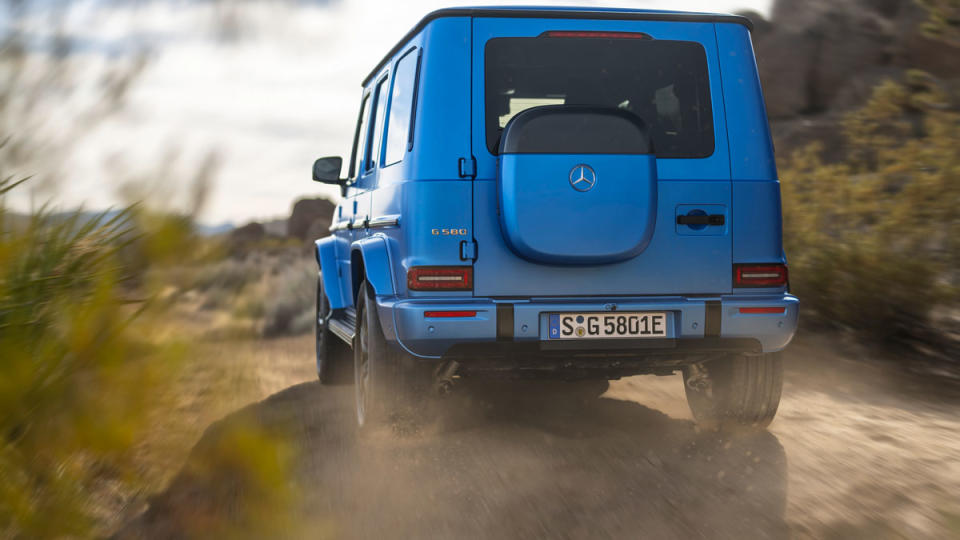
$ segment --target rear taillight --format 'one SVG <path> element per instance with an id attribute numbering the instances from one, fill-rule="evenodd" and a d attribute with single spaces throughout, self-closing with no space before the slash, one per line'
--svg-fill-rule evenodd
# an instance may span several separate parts
<path id="1" fill-rule="evenodd" d="M 787 286 L 788 280 L 788 271 L 786 265 L 780 264 L 739 264 L 734 266 L 734 287 L 746 288 L 747 287 L 783 287 Z"/>
<path id="2" fill-rule="evenodd" d="M 472 267 L 412 267 L 407 274 L 407 283 L 408 289 L 416 291 L 453 290 L 472 290 Z"/>
<path id="3" fill-rule="evenodd" d="M 650 40 L 654 39 L 649 34 L 636 32 L 599 31 L 547 31 L 539 35 L 542 37 L 565 38 L 587 38 L 610 39 L 637 39 Z"/>

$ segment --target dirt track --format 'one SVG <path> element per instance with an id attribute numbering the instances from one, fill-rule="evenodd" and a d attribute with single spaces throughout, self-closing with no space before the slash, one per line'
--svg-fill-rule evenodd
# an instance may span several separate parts
<path id="1" fill-rule="evenodd" d="M 900 370 L 851 360 L 860 352 L 834 353 L 829 342 L 802 340 L 788 351 L 786 385 L 780 413 L 768 432 L 727 434 L 699 431 L 690 420 L 679 377 L 638 377 L 615 382 L 602 397 L 564 395 L 539 386 L 516 385 L 516 400 L 463 389 L 447 399 L 449 413 L 419 433 L 399 436 L 388 430 L 359 438 L 352 422 L 352 387 L 323 388 L 311 379 L 309 340 L 299 340 L 263 363 L 263 385 L 275 394 L 209 427 L 196 449 L 209 447 L 236 422 L 252 417 L 265 426 L 283 426 L 286 439 L 300 452 L 293 481 L 300 492 L 290 511 L 301 525 L 292 536 L 363 538 L 558 538 L 775 538 L 798 537 L 869 538 L 960 538 L 960 394 L 958 387 L 904 375 Z M 190 462 L 139 521 L 125 531 L 132 536 L 177 537 L 185 534 L 184 524 L 218 515 L 231 519 L 237 496 L 194 475 Z"/>

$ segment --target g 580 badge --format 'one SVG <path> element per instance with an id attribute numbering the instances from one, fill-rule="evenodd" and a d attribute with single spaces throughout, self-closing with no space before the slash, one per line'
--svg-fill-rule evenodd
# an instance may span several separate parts
<path id="1" fill-rule="evenodd" d="M 430 230 L 433 236 L 468 236 L 468 229 L 464 228 L 435 228 Z"/>

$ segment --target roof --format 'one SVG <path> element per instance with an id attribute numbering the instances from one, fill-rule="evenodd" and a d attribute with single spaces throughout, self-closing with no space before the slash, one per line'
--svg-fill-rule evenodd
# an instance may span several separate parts
<path id="1" fill-rule="evenodd" d="M 753 31 L 753 24 L 748 18 L 729 14 L 614 8 L 546 7 L 522 6 L 491 6 L 487 7 L 468 7 L 440 9 L 429 13 L 414 26 L 384 57 L 362 82 L 362 86 L 366 86 L 376 75 L 403 46 L 433 20 L 448 17 L 489 17 L 512 18 L 538 18 L 616 20 L 678 21 L 685 22 L 717 22 L 741 24 Z"/>

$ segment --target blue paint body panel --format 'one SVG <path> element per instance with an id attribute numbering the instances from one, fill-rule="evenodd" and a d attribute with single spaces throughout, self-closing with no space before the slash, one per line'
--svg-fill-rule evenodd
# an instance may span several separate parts
<path id="1" fill-rule="evenodd" d="M 741 181 L 749 180 L 776 181 L 777 175 L 772 141 L 751 39 L 747 29 L 741 25 L 717 24 L 716 29 L 717 42 L 722 78 L 725 110 L 728 118 L 736 120 L 728 123 L 727 128 L 730 147 L 730 165 L 732 178 Z"/>
<path id="2" fill-rule="evenodd" d="M 347 306 L 348 290 L 344 290 L 345 281 L 341 279 L 340 270 L 336 254 L 336 238 L 328 237 L 315 241 L 316 256 L 322 276 L 325 292 L 332 307 L 338 309 Z"/>
<path id="3" fill-rule="evenodd" d="M 365 272 L 365 279 L 373 288 L 376 295 L 395 295 L 397 290 L 395 283 L 387 235 L 375 234 L 352 243 L 352 250 L 362 258 Z"/>
<path id="4" fill-rule="evenodd" d="M 334 216 L 331 236 L 317 241 L 317 257 L 332 308 L 353 307 L 361 279 L 372 285 L 386 340 L 416 357 L 436 359 L 463 343 L 532 344 L 549 340 L 551 317 L 563 312 L 602 312 L 614 303 L 618 310 L 667 312 L 669 341 L 723 338 L 755 340 L 765 352 L 779 351 L 790 342 L 797 326 L 798 302 L 785 288 L 734 289 L 732 267 L 739 263 L 783 263 L 780 193 L 768 123 L 748 27 L 717 16 L 670 17 L 671 13 L 633 10 L 526 8 L 523 16 L 510 17 L 511 9 L 483 14 L 468 10 L 430 19 L 408 35 L 377 68 L 364 85 L 362 96 L 372 96 L 380 80 L 391 97 L 384 101 L 383 117 L 388 119 L 395 95 L 413 99 L 408 144 L 399 161 L 383 166 L 392 125 L 371 117 L 366 138 L 374 165 L 354 175 Z M 713 137 L 713 153 L 695 158 L 658 158 L 651 155 L 575 154 L 537 154 L 493 155 L 486 145 L 485 47 L 489 40 L 504 37 L 533 37 L 555 30 L 642 32 L 656 39 L 697 43 L 705 53 Z M 470 266 L 473 290 L 442 292 L 409 291 L 406 272 L 420 266 Z M 402 56 L 419 55 L 415 88 L 396 87 L 394 73 Z M 570 184 L 573 169 L 586 164 L 598 175 L 594 189 L 579 191 Z M 723 216 L 723 225 L 684 225 L 677 218 L 691 215 Z M 741 314 L 740 307 L 783 307 L 782 314 Z M 470 317 L 430 318 L 427 311 L 474 311 Z M 506 303 L 512 315 L 512 329 L 497 320 Z M 714 335 L 705 335 L 708 319 L 720 319 Z M 542 19 L 531 11 L 545 9 Z M 720 315 L 707 316 L 718 305 Z"/>
<path id="5" fill-rule="evenodd" d="M 782 246 L 782 230 L 780 188 L 778 181 L 735 181 L 733 185 L 733 214 L 732 225 L 736 232 L 733 239 L 734 263 L 751 263 L 772 262 L 785 263 Z"/>

